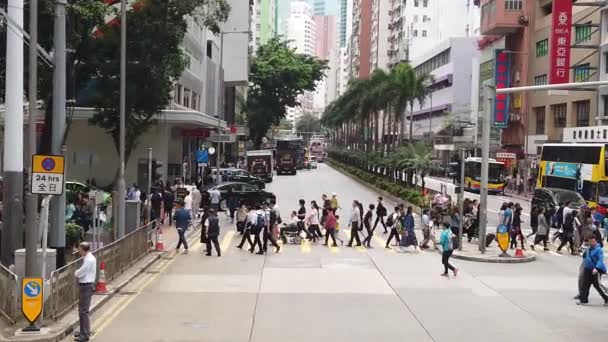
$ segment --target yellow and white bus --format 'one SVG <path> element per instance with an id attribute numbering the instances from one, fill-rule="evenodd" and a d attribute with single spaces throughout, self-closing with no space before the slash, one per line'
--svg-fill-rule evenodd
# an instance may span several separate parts
<path id="1" fill-rule="evenodd" d="M 474 157 L 465 159 L 465 186 L 467 191 L 473 191 L 477 192 L 480 191 L 481 181 L 481 158 L 472 158 Z M 489 159 L 488 180 L 488 193 L 504 193 L 504 179 L 505 167 L 504 163 L 496 161 L 495 159 Z"/>
<path id="2" fill-rule="evenodd" d="M 607 159 L 608 145 L 597 143 L 558 143 L 543 145 L 538 171 L 537 188 L 548 187 L 572 190 L 580 193 L 590 207 L 597 207 L 600 214 L 604 215 L 608 206 L 608 166 Z"/>

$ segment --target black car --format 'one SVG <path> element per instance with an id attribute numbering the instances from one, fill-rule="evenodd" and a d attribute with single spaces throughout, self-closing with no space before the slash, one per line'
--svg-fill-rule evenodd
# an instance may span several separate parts
<path id="1" fill-rule="evenodd" d="M 244 170 L 235 168 L 221 168 L 220 172 L 223 181 L 230 182 L 240 182 L 250 184 L 255 186 L 260 189 L 265 189 L 265 182 L 260 178 L 255 176 Z M 215 173 L 215 170 L 212 171 Z"/>
<path id="2" fill-rule="evenodd" d="M 274 194 L 257 188 L 253 185 L 241 182 L 225 182 L 218 185 L 214 185 L 207 188 L 202 191 L 202 205 L 207 207 L 210 203 L 210 197 L 209 190 L 217 188 L 221 193 L 220 206 L 221 210 L 226 210 L 228 206 L 227 201 L 228 193 L 232 190 L 233 195 L 237 197 L 238 203 L 242 203 L 248 206 L 252 206 L 254 207 L 261 204 L 266 201 L 275 200 L 276 198 Z"/>
<path id="3" fill-rule="evenodd" d="M 553 214 L 560 203 L 565 203 L 570 201 L 572 208 L 577 209 L 586 204 L 586 202 L 582 196 L 582 195 L 577 192 L 571 190 L 556 188 L 540 188 L 535 190 L 533 198 L 531 203 L 533 207 L 543 207 L 547 213 Z"/>

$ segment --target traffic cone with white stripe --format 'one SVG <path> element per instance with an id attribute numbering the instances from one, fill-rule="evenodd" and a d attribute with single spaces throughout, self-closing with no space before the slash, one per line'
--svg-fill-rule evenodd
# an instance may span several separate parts
<path id="1" fill-rule="evenodd" d="M 524 257 L 524 254 L 522 249 L 520 248 L 516 248 L 515 255 L 515 257 L 522 258 Z"/>
<path id="2" fill-rule="evenodd" d="M 103 294 L 107 293 L 106 281 L 105 272 L 105 266 L 106 268 L 105 262 L 102 261 L 100 264 L 99 278 L 96 285 L 96 293 Z"/>
<path id="3" fill-rule="evenodd" d="M 164 245 L 162 235 L 162 230 L 159 226 L 157 237 L 156 246 L 156 251 L 162 252 L 163 250 L 164 252 Z"/>

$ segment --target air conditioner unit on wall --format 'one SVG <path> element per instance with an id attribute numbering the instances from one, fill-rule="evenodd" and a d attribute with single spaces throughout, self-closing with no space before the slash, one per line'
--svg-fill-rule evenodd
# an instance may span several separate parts
<path id="1" fill-rule="evenodd" d="M 519 23 L 522 24 L 528 24 L 529 22 L 529 17 L 527 16 L 523 16 L 523 15 L 519 17 Z"/>

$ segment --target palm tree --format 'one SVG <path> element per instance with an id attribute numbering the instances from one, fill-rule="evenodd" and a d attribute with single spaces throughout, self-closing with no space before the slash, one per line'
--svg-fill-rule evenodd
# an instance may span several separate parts
<path id="1" fill-rule="evenodd" d="M 412 79 L 413 83 L 411 84 L 412 90 L 412 96 L 409 101 L 410 101 L 409 136 L 410 143 L 413 141 L 413 105 L 415 100 L 422 104 L 424 102 L 430 91 L 428 87 L 428 83 L 433 81 L 433 76 L 429 74 L 424 74 L 416 75 L 414 74 Z"/>
<path id="2" fill-rule="evenodd" d="M 438 166 L 436 162 L 432 160 L 432 148 L 422 142 L 416 142 L 418 143 L 410 144 L 407 146 L 409 158 L 405 159 L 404 162 L 405 169 L 421 177 L 421 185 L 424 192 L 425 184 L 424 177 L 432 171 L 438 168 Z M 415 182 L 413 182 L 414 186 Z"/>

